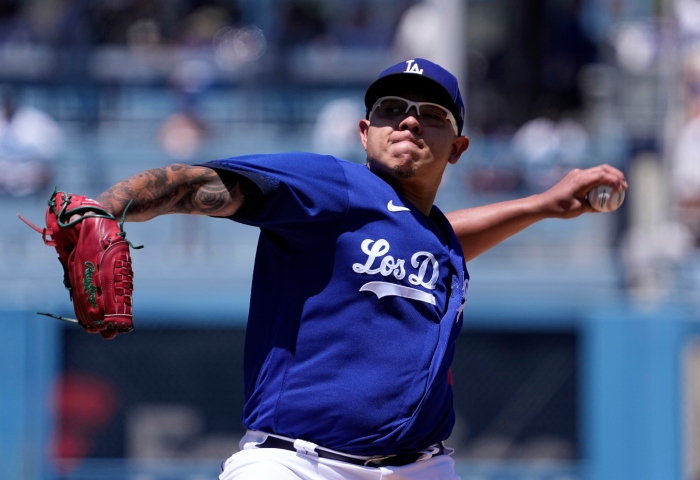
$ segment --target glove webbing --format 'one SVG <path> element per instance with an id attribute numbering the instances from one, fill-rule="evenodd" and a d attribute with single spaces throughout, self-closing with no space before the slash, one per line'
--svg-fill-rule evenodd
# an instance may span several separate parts
<path id="1" fill-rule="evenodd" d="M 72 216 L 84 212 L 88 212 L 71 221 L 65 222 L 61 220 L 66 216 L 66 209 L 70 203 L 72 197 L 67 193 L 55 189 L 48 203 L 56 215 L 59 227 L 64 228 L 69 227 L 81 221 L 85 218 L 104 218 L 116 220 L 116 217 L 103 208 L 92 206 L 79 206 L 69 211 L 67 215 Z M 143 249 L 143 245 L 137 246 L 133 245 L 130 241 L 126 239 L 126 233 L 123 227 L 127 211 L 133 202 L 132 198 L 127 204 L 122 214 L 122 217 L 118 224 L 120 231 L 118 235 L 126 241 L 132 249 Z M 63 193 L 63 198 L 60 211 L 57 211 L 56 200 L 56 193 Z M 88 214 L 90 212 L 94 213 L 92 215 Z"/>

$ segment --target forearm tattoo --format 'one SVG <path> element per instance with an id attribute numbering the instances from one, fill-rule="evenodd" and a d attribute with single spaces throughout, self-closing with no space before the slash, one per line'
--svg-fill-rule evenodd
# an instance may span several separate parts
<path id="1" fill-rule="evenodd" d="M 243 197 L 237 176 L 219 176 L 216 171 L 208 168 L 175 164 L 164 167 L 152 169 L 137 174 L 116 184 L 100 195 L 96 200 L 117 217 L 121 217 L 129 204 L 126 214 L 126 221 L 145 221 L 160 215 L 175 213 L 186 213 L 219 216 L 230 216 L 243 204 Z"/>

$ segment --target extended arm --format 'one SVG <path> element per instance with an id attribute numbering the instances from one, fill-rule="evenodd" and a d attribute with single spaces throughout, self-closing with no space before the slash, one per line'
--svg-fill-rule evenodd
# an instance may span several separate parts
<path id="1" fill-rule="evenodd" d="M 227 217 L 234 214 L 243 203 L 244 198 L 238 178 L 232 175 L 220 176 L 215 170 L 205 167 L 174 164 L 169 166 L 147 170 L 119 182 L 97 197 L 97 201 L 118 218 L 122 215 L 128 203 L 132 201 L 127 211 L 126 221 L 145 221 L 160 215 L 175 213 L 184 213 Z"/>
<path id="2" fill-rule="evenodd" d="M 627 183 L 622 172 L 608 165 L 602 165 L 584 170 L 573 170 L 555 185 L 543 193 L 520 199 L 460 210 L 448 213 L 447 217 L 462 245 L 466 260 L 469 261 L 510 237 L 537 222 L 546 218 L 559 218 L 566 219 L 579 217 L 582 213 L 595 212 L 585 199 L 587 192 L 596 185 L 605 184 L 613 186 L 617 190 L 627 189 Z"/>

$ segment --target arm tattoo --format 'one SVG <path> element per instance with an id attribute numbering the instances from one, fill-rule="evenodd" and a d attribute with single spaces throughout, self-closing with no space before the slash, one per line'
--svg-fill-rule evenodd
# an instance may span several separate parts
<path id="1" fill-rule="evenodd" d="M 96 200 L 117 217 L 121 217 L 128 203 L 132 201 L 127 211 L 126 221 L 145 221 L 160 215 L 175 213 L 183 213 L 220 216 L 229 216 L 236 212 L 243 202 L 244 198 L 236 176 L 226 176 L 226 182 L 212 169 L 205 167 L 196 167 L 178 164 L 152 169 L 137 174 L 118 183 L 100 195 Z"/>

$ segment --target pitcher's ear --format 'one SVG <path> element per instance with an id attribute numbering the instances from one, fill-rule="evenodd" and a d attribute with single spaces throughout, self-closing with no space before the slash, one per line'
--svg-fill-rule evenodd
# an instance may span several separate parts
<path id="1" fill-rule="evenodd" d="M 462 154 L 468 149 L 470 142 L 469 138 L 465 136 L 455 137 L 452 144 L 452 148 L 449 159 L 449 163 L 454 164 L 458 161 Z"/>
<path id="2" fill-rule="evenodd" d="M 367 136 L 369 128 L 369 121 L 364 119 L 362 119 L 361 121 L 360 119 L 358 126 L 358 130 L 363 148 L 366 150 L 367 144 Z"/>

